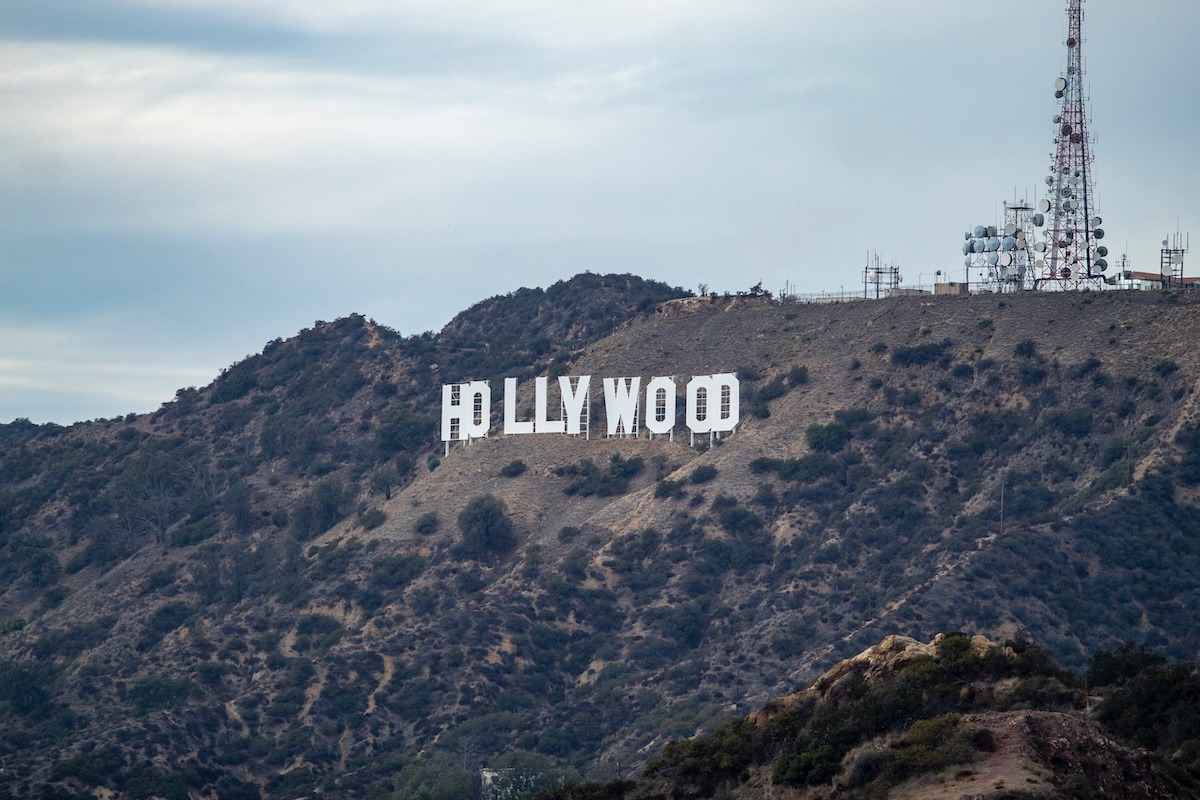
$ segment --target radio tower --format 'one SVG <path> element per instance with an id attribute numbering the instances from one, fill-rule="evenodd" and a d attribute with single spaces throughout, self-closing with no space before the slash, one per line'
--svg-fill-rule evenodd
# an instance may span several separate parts
<path id="1" fill-rule="evenodd" d="M 1050 195 L 1040 202 L 1040 212 L 1047 216 L 1043 256 L 1036 264 L 1035 286 L 1042 289 L 1099 288 L 1105 277 L 1107 249 L 1098 243 L 1104 236 L 1100 217 L 1096 215 L 1093 185 L 1091 141 L 1088 133 L 1082 50 L 1083 0 L 1068 0 L 1067 66 L 1065 74 L 1055 80 L 1055 97 L 1061 101 L 1060 111 L 1053 118 L 1056 134 L 1052 165 L 1046 181 Z"/>

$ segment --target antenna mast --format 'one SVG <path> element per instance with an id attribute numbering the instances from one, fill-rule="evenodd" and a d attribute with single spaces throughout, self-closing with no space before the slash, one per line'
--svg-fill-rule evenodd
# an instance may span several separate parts
<path id="1" fill-rule="evenodd" d="M 1048 217 L 1043 258 L 1038 259 L 1036 266 L 1039 274 L 1035 281 L 1038 288 L 1100 288 L 1105 278 L 1107 248 L 1098 243 L 1104 236 L 1101 217 L 1095 215 L 1092 143 L 1088 132 L 1082 49 L 1083 41 L 1083 0 L 1068 0 L 1067 66 L 1065 74 L 1055 80 L 1055 97 L 1061 101 L 1060 111 L 1052 118 L 1055 125 L 1055 149 L 1049 176 L 1045 179 L 1051 195 L 1039 203 L 1039 211 Z"/>

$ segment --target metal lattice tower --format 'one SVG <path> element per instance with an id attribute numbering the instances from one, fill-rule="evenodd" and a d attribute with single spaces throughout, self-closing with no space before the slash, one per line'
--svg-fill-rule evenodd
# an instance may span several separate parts
<path id="1" fill-rule="evenodd" d="M 1096 214 L 1093 182 L 1092 143 L 1088 132 L 1082 49 L 1083 0 L 1068 0 L 1067 66 L 1064 75 L 1055 80 L 1055 97 L 1061 101 L 1061 108 L 1053 119 L 1055 126 L 1055 149 L 1049 175 L 1046 180 L 1050 195 L 1039 203 L 1039 211 L 1047 217 L 1043 253 L 1036 263 L 1035 283 L 1039 288 L 1054 289 L 1099 288 L 1105 277 L 1107 249 L 1098 243 L 1104 236 L 1100 219 Z"/>
<path id="2" fill-rule="evenodd" d="M 1182 288 L 1184 284 L 1184 259 L 1190 243 L 1190 236 L 1186 238 L 1177 231 L 1173 236 L 1163 240 L 1160 255 L 1160 271 L 1166 288 Z"/>
<path id="3" fill-rule="evenodd" d="M 1035 247 L 1035 219 L 1042 216 L 1027 201 L 1004 202 L 1004 226 L 979 225 L 966 233 L 963 247 L 964 263 L 969 272 L 973 268 L 981 269 L 979 283 L 986 291 L 1001 292 L 1021 291 L 1032 287 L 1034 275 L 1031 265 Z"/>

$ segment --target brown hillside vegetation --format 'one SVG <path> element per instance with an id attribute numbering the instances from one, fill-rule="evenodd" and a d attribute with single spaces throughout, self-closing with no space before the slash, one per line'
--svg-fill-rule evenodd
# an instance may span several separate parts
<path id="1" fill-rule="evenodd" d="M 234 365 L 209 387 L 186 389 L 155 414 L 69 426 L 0 425 L 0 667 L 28 682 L 19 700 L 0 698 L 0 794 L 123 791 L 241 796 L 460 797 L 477 766 L 555 771 L 574 777 L 607 777 L 657 758 L 666 742 L 694 735 L 804 685 L 821 670 L 895 633 L 927 641 L 943 630 L 977 630 L 997 640 L 1031 638 L 1073 668 L 1129 639 L 1185 660 L 1200 652 L 1200 531 L 1197 300 L 1177 294 L 1112 293 L 895 299 L 834 306 L 779 304 L 763 298 L 679 298 L 683 292 L 629 276 L 584 275 L 546 290 L 522 290 L 467 311 L 439 334 L 404 337 L 358 316 L 319 325 Z M 601 377 L 727 373 L 740 376 L 743 418 L 735 434 L 691 446 L 683 423 L 670 438 L 605 439 Z M 592 438 L 501 435 L 502 377 L 521 378 L 521 418 L 533 415 L 532 376 L 592 375 Z M 436 431 L 442 382 L 493 381 L 493 435 L 444 454 Z"/>
<path id="2" fill-rule="evenodd" d="M 706 738 L 670 743 L 642 780 L 571 786 L 545 792 L 539 800 L 578 800 L 589 797 L 616 800 L 682 800 L 686 798 L 809 800 L 832 797 L 949 800 L 1109 797 L 1150 798 L 1196 798 L 1196 780 L 1158 762 L 1145 750 L 1117 745 L 1084 710 L 1084 694 L 1068 685 L 1072 679 L 1026 643 L 994 644 L 984 637 L 955 634 L 925 644 L 896 635 L 829 669 L 804 690 L 776 700 L 744 720 L 730 721 Z"/>

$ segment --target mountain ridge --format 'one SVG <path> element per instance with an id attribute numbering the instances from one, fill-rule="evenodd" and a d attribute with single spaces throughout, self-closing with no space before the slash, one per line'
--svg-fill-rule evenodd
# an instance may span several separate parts
<path id="1" fill-rule="evenodd" d="M 23 733 L 3 745 L 7 791 L 89 786 L 76 759 L 100 751 L 118 765 L 93 790 L 147 774 L 159 782 L 277 795 L 314 790 L 350 796 L 430 778 L 423 764 L 462 778 L 464 767 L 540 765 L 593 774 L 608 760 L 643 763 L 669 741 L 710 729 L 739 705 L 764 703 L 893 632 L 925 639 L 956 628 L 1040 641 L 1073 666 L 1126 639 L 1148 642 L 1178 659 L 1195 657 L 1200 534 L 1193 511 L 1200 474 L 1194 403 L 1200 370 L 1187 344 L 1197 327 L 1192 297 L 1118 294 L 899 299 L 834 306 L 804 306 L 736 296 L 680 299 L 681 291 L 620 276 L 582 276 L 551 292 L 527 290 L 481 304 L 441 334 L 403 337 L 358 316 L 319 325 L 234 365 L 204 389 L 186 389 L 156 414 L 69 427 L 0 425 L 0 545 L 6 590 L 0 596 L 0 660 L 34 675 L 47 700 L 25 715 L 6 708 Z M 742 379 L 742 422 L 736 434 L 691 448 L 682 427 L 673 440 L 495 436 L 443 454 L 435 426 L 441 382 L 521 377 L 523 410 L 534 374 L 688 375 L 730 371 Z M 575 325 L 592 292 L 605 312 L 590 329 Z M 490 525 L 506 519 L 516 543 L 507 547 Z M 507 333 L 485 326 L 507 318 Z"/>

